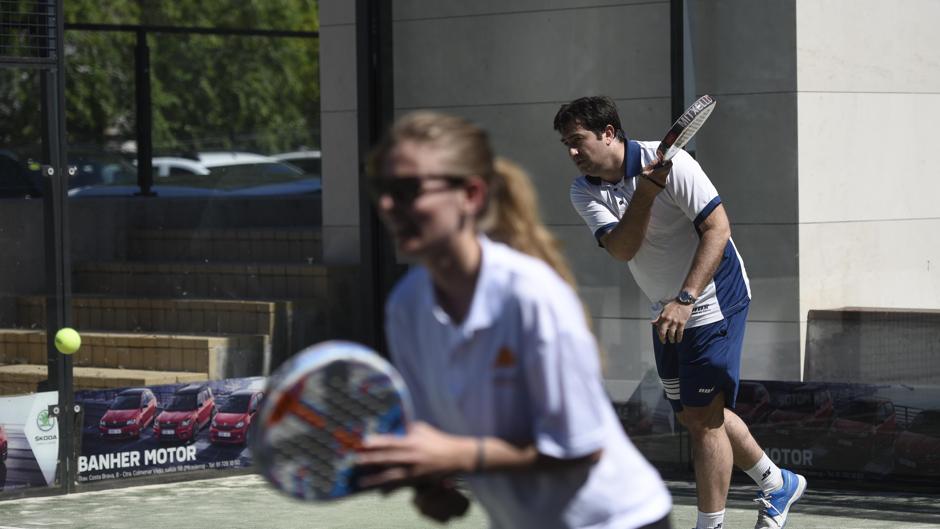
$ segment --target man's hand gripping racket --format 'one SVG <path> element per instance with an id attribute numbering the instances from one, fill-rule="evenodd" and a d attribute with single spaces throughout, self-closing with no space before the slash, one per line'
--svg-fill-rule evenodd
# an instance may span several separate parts
<path id="1" fill-rule="evenodd" d="M 370 482 L 369 477 L 388 471 L 387 467 L 356 465 L 366 437 L 377 434 L 404 436 L 413 414 L 410 396 L 402 378 L 394 367 L 369 348 L 351 342 L 331 341 L 312 346 L 296 354 L 270 377 L 265 398 L 252 425 L 250 444 L 253 459 L 260 473 L 277 489 L 292 497 L 312 501 L 334 500 L 376 487 L 361 485 Z M 428 492 L 428 486 L 411 482 L 419 496 Z M 470 505 L 461 495 L 463 501 L 461 515 Z M 441 483 L 434 483 L 435 490 Z"/>
<path id="2" fill-rule="evenodd" d="M 657 149 L 657 161 L 650 167 L 644 170 L 642 176 L 661 188 L 665 188 L 665 177 L 668 173 L 670 160 L 691 140 L 711 114 L 716 105 L 716 101 L 709 95 L 703 95 L 692 104 L 675 122 L 661 141 Z"/>

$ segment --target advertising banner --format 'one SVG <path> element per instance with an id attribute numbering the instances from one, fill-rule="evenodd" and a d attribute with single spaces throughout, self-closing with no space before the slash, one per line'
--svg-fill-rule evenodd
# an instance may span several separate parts
<path id="1" fill-rule="evenodd" d="M 75 401 L 84 407 L 81 454 L 78 461 L 78 481 L 82 483 L 198 470 L 247 467 L 251 465 L 250 454 L 246 444 L 249 426 L 262 397 L 265 379 L 260 377 L 194 383 L 76 392 Z"/>
<path id="2" fill-rule="evenodd" d="M 28 395 L 9 397 L 0 397 L 0 492 L 30 487 L 48 486 L 54 483 L 58 458 L 59 442 L 58 420 L 49 414 L 49 408 L 58 401 L 58 392 L 44 392 Z"/>
<path id="3" fill-rule="evenodd" d="M 772 459 L 780 465 L 798 470 L 807 475 L 837 478 L 905 480 L 910 479 L 940 479 L 940 388 L 933 386 L 915 386 L 896 384 L 860 384 L 821 382 L 800 383 L 765 381 L 744 381 L 741 387 L 737 411 L 749 426 L 753 435 Z"/>
<path id="4" fill-rule="evenodd" d="M 885 479 L 896 481 L 937 481 L 940 477 L 940 387 L 893 384 L 861 384 L 822 382 L 794 382 L 742 380 L 734 411 L 749 427 L 750 431 L 769 457 L 779 465 L 809 476 L 866 480 Z M 658 380 L 648 375 L 639 385 L 627 401 L 613 403 L 627 433 L 646 457 L 659 466 L 687 466 L 690 457 L 688 434 L 676 435 L 678 427 Z"/>

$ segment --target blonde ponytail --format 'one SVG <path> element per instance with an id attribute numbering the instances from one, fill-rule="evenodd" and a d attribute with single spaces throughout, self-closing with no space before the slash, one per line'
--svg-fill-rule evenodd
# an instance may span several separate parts
<path id="1" fill-rule="evenodd" d="M 497 157 L 494 162 L 494 177 L 491 182 L 490 199 L 488 209 L 480 220 L 480 228 L 492 239 L 504 243 L 521 252 L 545 261 L 573 288 L 577 290 L 576 279 L 561 251 L 559 242 L 543 224 L 540 217 L 537 197 L 530 179 L 525 171 L 518 165 L 504 158 Z M 606 371 L 607 361 L 607 353 L 595 336 L 595 341 L 601 361 L 602 371 Z M 593 322 L 589 311 L 582 301 L 582 308 L 588 328 L 593 331 Z"/>
<path id="2" fill-rule="evenodd" d="M 491 182 L 489 207 L 480 222 L 480 228 L 492 239 L 504 243 L 521 252 L 543 260 L 548 264 L 572 287 L 576 287 L 576 281 L 571 269 L 560 250 L 558 241 L 542 223 L 539 213 L 538 201 L 529 177 L 521 167 L 505 158 L 497 157 L 494 162 L 494 177 Z"/>

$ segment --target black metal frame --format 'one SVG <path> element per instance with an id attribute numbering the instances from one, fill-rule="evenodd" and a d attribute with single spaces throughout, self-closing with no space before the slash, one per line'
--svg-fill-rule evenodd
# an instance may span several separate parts
<path id="1" fill-rule="evenodd" d="M 81 411 L 74 404 L 73 361 L 70 355 L 61 354 L 55 349 L 53 337 L 56 331 L 71 324 L 71 270 L 68 211 L 68 180 L 71 169 L 67 164 L 65 99 L 64 30 L 119 31 L 136 33 L 135 67 L 138 149 L 141 165 L 141 195 L 152 195 L 152 171 L 146 170 L 152 162 L 151 115 L 148 33 L 193 34 L 317 38 L 319 32 L 268 30 L 170 27 L 163 26 L 93 24 L 64 24 L 63 0 L 41 0 L 26 22 L 7 22 L 0 32 L 9 42 L 16 38 L 29 39 L 29 45 L 16 48 L 0 47 L 0 68 L 24 68 L 41 70 L 40 80 L 43 146 L 42 159 L 47 163 L 42 166 L 44 218 L 46 285 L 47 378 L 38 384 L 37 391 L 59 391 L 58 403 L 49 410 L 59 423 L 59 452 L 55 486 L 65 493 L 75 492 L 77 484 L 77 462 L 81 431 L 74 428 L 81 423 Z M 29 53 L 4 53 L 7 49 L 24 50 Z"/>
<path id="2" fill-rule="evenodd" d="M 391 0 L 356 0 L 358 117 L 360 236 L 360 273 L 362 337 L 366 344 L 385 354 L 383 322 L 384 300 L 404 268 L 397 263 L 394 247 L 379 219 L 375 208 L 367 192 L 366 158 L 393 120 L 393 88 Z"/>
<path id="3" fill-rule="evenodd" d="M 67 196 L 69 171 L 66 154 L 64 39 L 64 10 L 61 0 L 48 0 L 36 3 L 33 11 L 17 20 L 9 20 L 0 30 L 8 41 L 25 40 L 25 45 L 11 47 L 12 51 L 5 54 L 0 49 L 0 67 L 40 69 L 41 110 L 42 118 L 42 157 L 46 164 L 42 166 L 44 219 L 44 243 L 46 278 L 46 351 L 47 378 L 39 383 L 37 391 L 58 391 L 58 403 L 51 411 L 59 424 L 59 447 L 56 483 L 65 492 L 74 491 L 77 474 L 75 470 L 76 463 L 75 438 L 71 434 L 74 425 L 73 402 L 73 363 L 71 357 L 55 350 L 53 336 L 56 330 L 71 325 L 71 267 L 69 247 L 68 208 Z"/>

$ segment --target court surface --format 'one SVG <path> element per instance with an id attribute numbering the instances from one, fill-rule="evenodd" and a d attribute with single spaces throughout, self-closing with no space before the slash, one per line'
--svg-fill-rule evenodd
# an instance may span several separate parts
<path id="1" fill-rule="evenodd" d="M 410 507 L 410 493 L 402 492 L 384 496 L 374 492 L 324 506 L 304 503 L 283 496 L 271 489 L 256 475 L 245 474 L 231 477 L 155 485 L 149 485 L 49 497 L 0 501 L 0 529 L 14 528 L 139 529 L 146 527 L 189 527 L 209 529 L 236 528 L 359 529 L 363 528 L 404 529 L 440 528 L 444 526 L 422 518 Z M 791 515 L 786 529 L 923 529 L 940 527 L 940 497 L 905 495 L 850 495 L 830 491 L 816 492 L 810 490 Z M 749 500 L 752 493 L 749 487 L 734 487 L 724 525 L 730 529 L 754 527 L 756 508 Z M 691 483 L 669 482 L 675 503 L 672 518 L 674 529 L 690 529 L 695 523 L 694 489 Z M 445 526 L 451 528 L 485 528 L 487 519 L 475 504 L 466 516 Z"/>

